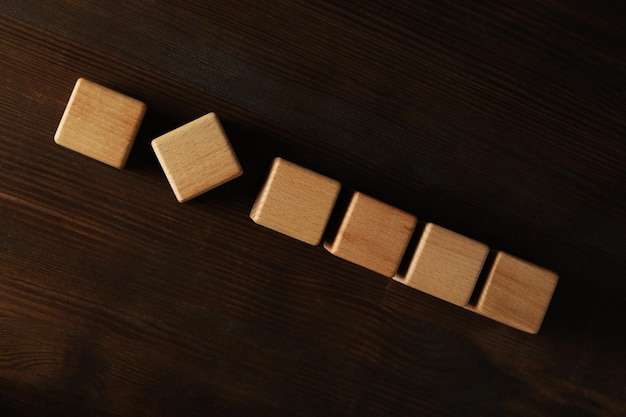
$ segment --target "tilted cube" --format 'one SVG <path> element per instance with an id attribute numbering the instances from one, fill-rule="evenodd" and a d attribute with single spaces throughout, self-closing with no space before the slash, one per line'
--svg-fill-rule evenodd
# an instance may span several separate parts
<path id="1" fill-rule="evenodd" d="M 80 77 L 76 83 L 54 137 L 55 143 L 94 159 L 117 168 L 123 168 L 130 152 L 140 125 L 146 110 L 146 105 L 140 101 Z"/>
<path id="2" fill-rule="evenodd" d="M 409 266 L 404 276 L 395 276 L 396 280 L 414 288 L 459 306 L 466 306 L 469 302 L 489 251 L 488 246 L 472 239 L 429 222 L 425 227 Z"/>
<path id="3" fill-rule="evenodd" d="M 417 221 L 416 217 L 399 209 L 360 192 L 355 192 L 350 201 L 348 208 L 337 233 L 333 241 L 325 243 L 325 248 L 334 255 L 389 277 L 393 277 L 397 270 L 415 228 Z"/>
<path id="4" fill-rule="evenodd" d="M 341 186 L 339 182 L 280 158 L 275 158 L 267 179 L 251 211 L 250 216 L 256 223 L 312 245 L 316 245 L 320 243 L 339 193 Z"/>
<path id="5" fill-rule="evenodd" d="M 210 113 L 152 140 L 152 146 L 178 201 L 182 203 L 240 176 L 243 171 L 217 116 L 213 113 Z"/>
<path id="6" fill-rule="evenodd" d="M 475 312 L 528 333 L 536 334 L 540 328 L 558 281 L 558 274 L 503 252 L 498 252 L 486 280 L 485 285 L 478 299 L 476 306 L 472 308 Z"/>

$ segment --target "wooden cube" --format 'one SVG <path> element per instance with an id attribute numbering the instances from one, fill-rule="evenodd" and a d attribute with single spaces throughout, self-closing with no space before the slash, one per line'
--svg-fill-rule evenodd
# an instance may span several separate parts
<path id="1" fill-rule="evenodd" d="M 466 306 L 469 302 L 489 251 L 488 246 L 479 242 L 429 222 L 425 228 L 405 275 L 395 277 L 394 279 L 414 288 L 459 306 Z"/>
<path id="2" fill-rule="evenodd" d="M 54 137 L 55 143 L 94 159 L 117 168 L 123 168 L 130 152 L 140 125 L 146 110 L 146 105 L 140 101 L 80 77 L 76 83 Z"/>
<path id="3" fill-rule="evenodd" d="M 217 117 L 214 113 L 210 113 L 152 140 L 152 146 L 178 201 L 182 203 L 240 176 L 244 172 Z"/>
<path id="4" fill-rule="evenodd" d="M 355 192 L 351 199 L 346 213 L 341 223 L 335 239 L 331 242 L 327 242 L 324 246 L 330 252 L 339 257 L 389 277 L 393 277 L 397 270 L 417 222 L 416 217 L 397 208 L 359 192 Z"/>
<path id="5" fill-rule="evenodd" d="M 250 216 L 256 223 L 312 245 L 316 245 L 320 243 L 341 187 L 339 182 L 280 158 L 275 158 L 266 182 L 261 191 L 251 211 Z"/>
<path id="6" fill-rule="evenodd" d="M 482 292 L 473 310 L 485 316 L 528 333 L 536 334 L 540 328 L 558 280 L 558 274 L 500 251 L 496 256 L 492 267 L 488 275 Z"/>

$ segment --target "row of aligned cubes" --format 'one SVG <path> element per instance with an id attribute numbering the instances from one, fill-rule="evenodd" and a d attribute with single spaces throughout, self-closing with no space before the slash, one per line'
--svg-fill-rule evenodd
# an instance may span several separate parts
<path id="1" fill-rule="evenodd" d="M 490 250 L 487 245 L 432 223 L 426 223 L 414 253 L 406 252 L 417 225 L 417 217 L 360 192 L 353 192 L 335 235 L 323 245 L 334 255 L 398 281 L 421 291 L 528 333 L 538 333 L 559 277 L 555 273 L 503 252 L 494 252 L 492 265 L 486 265 Z M 256 223 L 315 246 L 321 242 L 341 189 L 339 182 L 280 158 L 275 158 L 266 181 L 249 215 Z M 470 303 L 480 278 L 486 272 L 486 279 L 475 302 Z M 398 269 L 404 256 L 410 256 L 407 270 L 399 273 Z"/>
<path id="2" fill-rule="evenodd" d="M 352 196 L 346 213 L 334 239 L 324 245 L 331 253 L 449 302 L 469 309 L 527 332 L 536 333 L 539 329 L 558 279 L 556 274 L 502 252 L 497 252 L 477 302 L 470 306 L 469 301 L 485 263 L 489 249 L 486 245 L 431 223 L 427 224 L 406 272 L 398 275 L 397 270 L 417 223 L 415 216 L 356 191 Z M 56 133 L 55 141 L 60 145 L 117 168 L 124 166 L 146 110 L 145 103 L 82 78 L 77 81 Z M 217 117 L 211 113 L 152 140 L 152 146 L 178 201 L 184 202 L 241 175 L 243 171 Z M 341 187 L 336 181 L 281 159 L 276 159 L 266 183 L 250 214 L 257 223 L 313 245 L 320 243 Z"/>

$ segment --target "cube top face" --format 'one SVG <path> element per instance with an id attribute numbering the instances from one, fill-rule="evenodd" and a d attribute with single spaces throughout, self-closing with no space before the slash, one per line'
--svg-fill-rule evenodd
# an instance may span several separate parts
<path id="1" fill-rule="evenodd" d="M 54 137 L 55 143 L 94 159 L 117 168 L 123 168 L 130 152 L 140 125 L 146 110 L 146 105 L 140 101 L 80 77 L 76 83 Z"/>
<path id="2" fill-rule="evenodd" d="M 339 182 L 280 158 L 275 158 L 266 182 L 249 215 L 256 223 L 312 245 L 318 245 L 321 240 L 339 193 L 341 186 Z"/>
<path id="3" fill-rule="evenodd" d="M 178 201 L 182 203 L 242 175 L 243 171 L 217 116 L 212 112 L 152 140 L 152 146 Z"/>
<path id="4" fill-rule="evenodd" d="M 475 311 L 488 317 L 528 333 L 536 334 L 540 328 L 558 281 L 558 274 L 502 252 L 499 252 L 496 257 L 476 306 Z"/>
<path id="5" fill-rule="evenodd" d="M 459 306 L 464 306 L 468 304 L 489 252 L 488 246 L 479 242 L 429 222 L 425 228 L 405 276 L 395 278 L 400 282 L 424 292 Z"/>
<path id="6" fill-rule="evenodd" d="M 397 208 L 361 193 L 357 192 L 353 196 L 334 240 L 324 245 L 330 252 L 339 257 L 389 277 L 393 277 L 397 270 L 416 225 L 417 221 L 416 217 Z"/>

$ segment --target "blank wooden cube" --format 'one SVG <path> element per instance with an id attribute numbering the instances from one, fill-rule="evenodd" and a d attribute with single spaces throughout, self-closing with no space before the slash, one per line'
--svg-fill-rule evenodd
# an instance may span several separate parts
<path id="1" fill-rule="evenodd" d="M 558 274 L 500 251 L 496 256 L 492 267 L 487 277 L 485 285 L 474 309 L 478 313 L 528 333 L 536 334 L 540 328 L 558 280 Z"/>
<path id="2" fill-rule="evenodd" d="M 417 223 L 416 217 L 397 208 L 361 193 L 355 192 L 351 199 L 346 213 L 341 223 L 337 234 L 334 240 L 323 245 L 328 251 L 339 257 L 389 277 L 393 277 L 396 272 Z"/>
<path id="3" fill-rule="evenodd" d="M 406 273 L 403 277 L 396 276 L 395 279 L 409 286 L 459 306 L 466 306 L 469 302 L 489 251 L 488 246 L 479 242 L 429 222 L 424 230 Z"/>
<path id="4" fill-rule="evenodd" d="M 182 203 L 240 176 L 244 172 L 217 117 L 214 113 L 210 113 L 152 140 L 152 146 L 178 201 Z"/>
<path id="5" fill-rule="evenodd" d="M 117 168 L 123 168 L 125 164 L 135 139 L 136 135 L 146 110 L 146 105 L 142 102 L 80 77 L 76 83 L 54 137 L 55 143 L 94 159 Z"/>
<path id="6" fill-rule="evenodd" d="M 321 240 L 341 187 L 339 182 L 280 158 L 275 158 L 268 177 L 251 211 L 250 216 L 256 223 L 312 245 L 318 245 Z"/>

